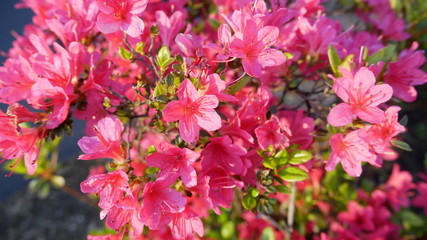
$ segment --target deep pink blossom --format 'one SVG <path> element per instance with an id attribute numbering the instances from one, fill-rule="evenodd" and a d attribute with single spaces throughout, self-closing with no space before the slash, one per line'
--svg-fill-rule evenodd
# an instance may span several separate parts
<path id="1" fill-rule="evenodd" d="M 276 49 L 271 48 L 277 39 L 279 34 L 279 28 L 272 26 L 268 26 L 260 28 L 257 25 L 253 20 L 248 20 L 245 27 L 244 32 L 235 33 L 234 38 L 230 45 L 230 50 L 233 56 L 242 59 L 242 64 L 245 71 L 249 75 L 255 77 L 260 77 L 262 73 L 262 67 L 277 66 L 282 64 L 287 60 L 283 53 Z"/>
<path id="2" fill-rule="evenodd" d="M 423 182 L 419 182 L 416 186 L 416 189 L 418 193 L 412 200 L 412 205 L 421 208 L 423 208 L 423 211 L 424 215 L 427 215 L 427 200 L 426 202 L 427 196 L 427 183 Z"/>
<path id="3" fill-rule="evenodd" d="M 206 146 L 202 152 L 202 165 L 204 169 L 208 169 L 215 166 L 221 166 L 225 169 L 232 173 L 237 174 L 244 174 L 246 171 L 245 165 L 242 158 L 246 153 L 245 149 L 239 145 L 233 144 L 231 139 L 227 136 L 222 136 L 224 137 L 211 138 L 210 143 Z"/>
<path id="4" fill-rule="evenodd" d="M 218 74 L 214 73 L 207 76 L 205 80 L 203 81 L 204 83 L 205 88 L 202 92 L 203 95 L 213 95 L 217 96 L 218 100 L 225 101 L 238 101 L 238 99 L 232 95 L 226 94 L 224 92 L 226 88 L 226 82 L 222 80 Z"/>
<path id="5" fill-rule="evenodd" d="M 174 189 L 170 188 L 170 184 L 171 186 L 175 180 L 173 178 L 169 178 L 167 175 L 160 178 L 159 177 L 156 181 L 147 183 L 144 188 L 142 195 L 142 206 L 139 213 L 139 217 L 144 224 L 148 226 L 152 230 L 156 230 L 164 226 L 170 222 L 173 217 L 173 213 L 179 213 L 184 211 L 186 203 L 186 199 L 178 192 Z"/>
<path id="6" fill-rule="evenodd" d="M 100 11 L 97 20 L 97 26 L 100 31 L 107 34 L 112 33 L 119 31 L 122 31 L 132 37 L 136 37 L 142 34 L 144 27 L 144 23 L 141 18 L 137 17 L 145 10 L 148 2 L 147 0 L 97 0 L 97 4 Z"/>
<path id="7" fill-rule="evenodd" d="M 327 118 L 329 124 L 338 127 L 350 124 L 357 117 L 363 120 L 372 123 L 382 122 L 384 118 L 384 112 L 376 106 L 387 101 L 391 98 L 393 91 L 391 87 L 387 84 L 375 85 L 376 80 L 374 75 L 368 68 L 363 67 L 358 70 L 354 76 L 344 68 L 340 68 L 343 77 L 334 80 L 333 88 L 336 93 L 344 102 L 339 104 L 332 108 Z"/>
<path id="8" fill-rule="evenodd" d="M 180 176 L 183 182 L 186 187 L 194 187 L 197 183 L 197 176 L 196 171 L 192 165 L 200 156 L 200 154 L 190 150 L 191 149 L 177 147 L 167 142 L 161 142 L 158 147 L 156 152 L 150 155 L 145 158 L 148 164 L 155 167 L 160 168 L 160 172 L 158 177 L 169 175 L 168 177 L 176 178 Z"/>
<path id="9" fill-rule="evenodd" d="M 201 238 L 204 234 L 204 230 L 203 223 L 200 218 L 194 211 L 187 207 L 183 212 L 174 214 L 173 217 L 171 224 L 171 232 L 175 239 L 186 239 L 191 236 L 195 234 L 199 235 Z"/>
<path id="10" fill-rule="evenodd" d="M 159 29 L 160 36 L 162 40 L 163 45 L 170 47 L 172 47 L 172 42 L 177 34 L 186 26 L 185 19 L 185 15 L 184 13 L 180 11 L 176 11 L 169 17 L 167 16 L 165 12 L 160 10 L 155 13 L 157 25 Z"/>
<path id="11" fill-rule="evenodd" d="M 283 111 L 277 112 L 281 122 L 285 125 L 289 127 L 290 131 L 292 134 L 289 138 L 290 144 L 298 144 L 301 149 L 308 149 L 313 141 L 314 127 L 314 122 L 313 118 L 305 116 L 302 109 L 298 109 L 297 111 Z"/>
<path id="12" fill-rule="evenodd" d="M 215 109 L 218 105 L 218 98 L 214 95 L 206 95 L 200 96 L 193 84 L 186 78 L 181 84 L 178 90 L 178 99 L 168 103 L 166 107 L 162 111 L 165 121 L 170 122 L 179 121 L 179 131 L 183 140 L 190 143 L 198 140 L 200 128 L 210 131 L 215 131 L 221 127 L 221 121 L 220 116 L 216 113 Z"/>
<path id="13" fill-rule="evenodd" d="M 266 150 L 271 144 L 274 148 L 283 149 L 289 146 L 289 139 L 288 137 L 292 135 L 290 129 L 277 118 L 277 116 L 272 116 L 269 120 L 255 129 L 255 133 L 257 137 L 258 143 L 262 150 Z"/>
<path id="14" fill-rule="evenodd" d="M 117 171 L 110 172 L 106 174 L 101 174 L 92 176 L 87 179 L 80 184 L 81 191 L 85 193 L 93 193 L 97 194 L 100 198 L 98 206 L 105 210 L 111 209 L 116 203 L 120 202 L 125 192 L 129 195 L 132 195 L 129 185 L 128 181 L 129 181 L 127 174 L 122 170 L 115 170 Z"/>
<path id="15" fill-rule="evenodd" d="M 123 131 L 124 127 L 119 118 L 112 116 L 108 116 L 101 119 L 97 122 L 93 128 L 94 136 L 86 136 L 79 140 L 78 143 L 79 146 L 85 154 L 79 156 L 79 159 L 83 160 L 87 160 L 99 158 L 111 158 L 117 161 L 122 162 L 126 159 L 126 154 L 124 150 L 121 145 L 121 135 Z"/>
<path id="16" fill-rule="evenodd" d="M 386 183 L 384 187 L 387 194 L 387 199 L 390 205 L 394 211 L 398 211 L 402 207 L 410 207 L 410 200 L 409 198 L 410 192 L 415 186 L 413 182 L 413 177 L 409 172 L 405 171 L 401 171 L 398 164 L 394 164 L 393 169 L 391 175 Z"/>
<path id="17" fill-rule="evenodd" d="M 389 63 L 386 71 L 384 75 L 384 82 L 390 85 L 393 89 L 393 95 L 407 102 L 414 102 L 417 96 L 417 92 L 414 86 L 423 84 L 427 83 L 427 73 L 420 69 L 419 68 L 424 64 L 425 60 L 424 51 L 420 50 L 416 50 L 418 47 L 418 43 L 414 42 L 410 49 L 406 49 L 401 52 L 398 57 L 397 61 Z"/>
<path id="18" fill-rule="evenodd" d="M 330 145 L 332 149 L 330 156 L 326 165 L 326 170 L 330 171 L 334 170 L 335 166 L 340 162 L 347 174 L 354 177 L 359 177 L 362 172 L 362 168 L 361 164 L 365 161 L 375 165 L 376 155 L 369 151 L 369 147 L 367 143 L 362 140 L 358 135 L 358 131 L 352 131 L 345 136 L 340 133 L 334 135 L 330 137 Z"/>

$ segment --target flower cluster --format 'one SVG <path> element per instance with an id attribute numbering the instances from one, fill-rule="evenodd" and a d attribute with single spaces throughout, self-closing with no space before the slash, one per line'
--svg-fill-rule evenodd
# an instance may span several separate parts
<path id="1" fill-rule="evenodd" d="M 202 219 L 209 218 L 210 210 L 219 215 L 241 202 L 246 211 L 241 217 L 245 224 L 239 224 L 241 238 L 249 238 L 271 233 L 277 237 L 303 237 L 304 232 L 293 230 L 295 206 L 305 207 L 295 194 L 309 188 L 319 195 L 323 168 L 332 173 L 340 162 L 347 175 L 361 177 L 364 161 L 379 168 L 384 160 L 395 160 L 398 154 L 391 147 L 407 145 L 397 139 L 406 129 L 399 121 L 397 101 L 415 102 L 417 94 L 414 86 L 427 83 L 427 75 L 421 68 L 426 59 L 415 41 L 409 49 L 399 49 L 389 42 L 409 39 L 403 20 L 397 17 L 388 1 L 362 1 L 359 21 L 371 26 L 374 31 L 362 31 L 355 28 L 343 29 L 340 23 L 329 18 L 319 1 L 221 1 L 75 0 L 23 0 L 19 7 L 31 8 L 36 15 L 22 36 L 18 36 L 0 72 L 0 102 L 9 105 L 7 113 L 0 112 L 0 150 L 3 159 L 17 159 L 12 168 L 23 159 L 29 175 L 35 173 L 39 151 L 43 141 L 57 137 L 72 127 L 72 118 L 85 120 L 87 134 L 77 142 L 82 151 L 79 160 L 109 159 L 108 173 L 94 173 L 81 183 L 81 191 L 97 197 L 101 220 L 106 218 L 106 226 L 116 231 L 115 235 L 89 236 L 89 239 L 110 239 L 128 237 L 132 239 L 192 239 L 206 235 Z M 395 168 L 391 178 L 383 187 L 362 199 L 365 205 L 350 201 L 330 227 L 332 235 L 348 239 L 390 237 L 399 234 L 389 217 L 401 208 L 411 206 L 407 191 L 415 189 L 411 177 Z M 426 209 L 422 199 L 426 194 L 426 184 L 418 183 L 418 196 L 412 199 L 414 205 Z M 329 206 L 319 196 L 317 207 L 330 218 Z M 287 222 L 275 222 L 287 214 Z M 281 210 L 287 202 L 287 213 Z M 300 182 L 310 178 L 310 183 Z"/>

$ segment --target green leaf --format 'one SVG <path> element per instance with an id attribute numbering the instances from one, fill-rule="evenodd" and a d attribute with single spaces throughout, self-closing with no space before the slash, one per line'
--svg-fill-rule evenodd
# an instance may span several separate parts
<path id="1" fill-rule="evenodd" d="M 351 64 L 353 63 L 354 59 L 354 55 L 352 54 L 347 56 L 346 56 L 344 60 L 338 65 L 341 67 L 343 67 L 350 71 L 351 71 Z"/>
<path id="2" fill-rule="evenodd" d="M 283 165 L 287 163 L 289 159 L 289 155 L 286 149 L 282 149 L 284 150 L 281 150 L 274 155 L 275 159 L 278 159 L 276 160 L 279 165 Z"/>
<path id="3" fill-rule="evenodd" d="M 133 53 L 129 51 L 121 46 L 119 46 L 119 53 L 121 57 L 127 60 L 129 60 L 133 59 Z"/>
<path id="4" fill-rule="evenodd" d="M 306 180 L 308 177 L 308 173 L 303 170 L 299 168 L 295 167 L 288 167 L 279 171 L 278 174 L 283 180 L 290 182 L 294 182 Z"/>
<path id="5" fill-rule="evenodd" d="M 254 208 L 255 207 L 257 202 L 255 198 L 249 195 L 246 195 L 243 200 L 242 203 L 242 204 L 244 208 L 249 210 Z"/>
<path id="6" fill-rule="evenodd" d="M 328 56 L 331 68 L 335 76 L 339 74 L 338 66 L 341 64 L 341 60 L 335 48 L 331 45 L 329 45 L 328 48 Z"/>
<path id="7" fill-rule="evenodd" d="M 275 235 L 273 229 L 270 227 L 266 227 L 262 232 L 260 239 L 261 240 L 275 240 Z"/>
<path id="8" fill-rule="evenodd" d="M 295 54 L 291 53 L 284 52 L 286 53 L 282 53 L 285 55 L 286 59 L 286 60 L 290 60 L 294 58 L 295 56 Z"/>
<path id="9" fill-rule="evenodd" d="M 400 124 L 404 126 L 406 126 L 408 123 L 408 116 L 406 115 L 404 115 L 399 122 L 399 124 Z"/>
<path id="10" fill-rule="evenodd" d="M 235 233 L 235 224 L 231 221 L 229 221 L 222 225 L 221 230 L 221 235 L 223 239 L 228 239 L 232 237 Z"/>
<path id="11" fill-rule="evenodd" d="M 157 85 L 154 90 L 153 92 L 153 96 L 156 97 L 163 95 L 165 95 L 167 90 L 166 87 L 166 85 L 164 84 L 157 84 Z"/>
<path id="12" fill-rule="evenodd" d="M 408 143 L 398 140 L 391 140 L 391 144 L 405 151 L 410 151 L 408 152 L 412 151 L 412 149 Z"/>
<path id="13" fill-rule="evenodd" d="M 263 166 L 270 169 L 275 169 L 277 166 L 277 162 L 275 158 L 271 157 L 266 157 L 268 158 L 265 158 L 263 162 Z"/>
<path id="14" fill-rule="evenodd" d="M 148 147 L 148 151 L 147 149 L 148 154 L 151 154 L 156 152 L 156 150 L 154 146 L 155 145 L 151 145 Z"/>
<path id="15" fill-rule="evenodd" d="M 140 53 L 138 54 L 144 55 L 145 53 L 144 54 L 144 50 L 146 43 L 144 42 L 141 42 L 137 43 L 135 50 L 135 52 Z"/>
<path id="16" fill-rule="evenodd" d="M 379 50 L 375 53 L 368 57 L 367 57 L 366 61 L 370 64 L 376 64 L 381 61 L 387 61 L 391 60 L 395 53 L 395 49 L 396 49 L 395 45 L 389 45 Z"/>
<path id="17" fill-rule="evenodd" d="M 290 158 L 289 163 L 292 164 L 296 165 L 299 164 L 306 162 L 312 159 L 313 157 L 312 153 L 309 152 L 305 150 L 295 150 L 290 153 Z"/>
<path id="18" fill-rule="evenodd" d="M 159 51 L 156 58 L 157 63 L 159 66 L 161 70 L 166 70 L 167 67 L 175 61 L 172 57 L 171 59 L 171 54 L 169 49 L 167 46 L 163 46 Z"/>
<path id="19" fill-rule="evenodd" d="M 293 191 L 288 187 L 283 185 L 277 185 L 279 186 L 275 186 L 278 193 L 279 192 L 285 194 L 289 194 Z"/>
<path id="20" fill-rule="evenodd" d="M 234 94 L 244 87 L 245 87 L 247 83 L 248 83 L 251 78 L 252 77 L 245 76 L 230 87 L 227 93 L 230 94 Z"/>
<path id="21" fill-rule="evenodd" d="M 249 192 L 251 196 L 255 198 L 258 197 L 259 193 L 259 190 L 255 188 L 250 188 L 248 192 Z"/>

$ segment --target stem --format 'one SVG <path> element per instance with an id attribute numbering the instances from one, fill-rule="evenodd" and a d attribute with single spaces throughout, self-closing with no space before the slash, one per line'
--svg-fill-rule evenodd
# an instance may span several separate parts
<path id="1" fill-rule="evenodd" d="M 290 196 L 288 209 L 287 220 L 288 226 L 291 234 L 293 231 L 293 227 L 295 210 L 295 206 L 296 188 L 295 183 L 292 183 L 291 186 L 292 191 Z"/>
<path id="2" fill-rule="evenodd" d="M 96 202 L 89 198 L 85 195 L 79 192 L 67 185 L 65 185 L 60 189 L 62 190 L 80 201 L 86 204 L 97 207 L 97 206 Z"/>

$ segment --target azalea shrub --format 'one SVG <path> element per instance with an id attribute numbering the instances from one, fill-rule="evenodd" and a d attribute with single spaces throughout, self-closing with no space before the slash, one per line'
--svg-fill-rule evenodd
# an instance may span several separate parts
<path id="1" fill-rule="evenodd" d="M 32 186 L 45 196 L 50 185 L 63 188 L 66 179 L 59 175 L 56 152 L 62 135 L 72 133 L 73 119 L 85 120 L 85 136 L 77 142 L 82 152 L 77 161 L 104 159 L 104 164 L 93 168 L 79 190 L 87 195 L 87 202 L 96 202 L 107 229 L 89 233 L 88 239 L 370 239 L 413 239 L 427 237 L 427 176 L 422 168 L 417 176 L 403 170 L 395 162 L 401 149 L 409 151 L 410 147 L 402 138 L 408 119 L 401 114 L 401 107 L 417 100 L 417 86 L 427 83 L 424 51 L 427 2 L 420 0 L 391 1 L 387 0 L 332 1 L 310 0 L 215 0 L 211 1 L 193 0 L 22 0 L 17 8 L 30 8 L 34 13 L 33 22 L 25 27 L 23 35 L 17 36 L 0 71 L 0 102 L 9 106 L 6 112 L 0 112 L 0 151 L 5 168 L 16 174 L 22 173 L 34 178 Z"/>

